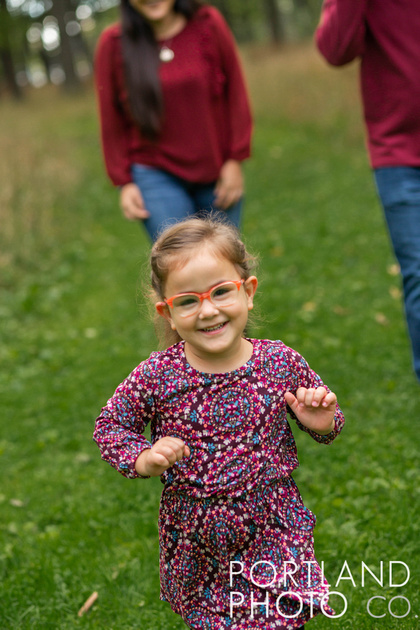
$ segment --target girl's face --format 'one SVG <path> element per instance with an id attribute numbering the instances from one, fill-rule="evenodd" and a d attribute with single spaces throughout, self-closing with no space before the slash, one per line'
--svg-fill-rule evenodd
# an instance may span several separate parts
<path id="1" fill-rule="evenodd" d="M 249 343 L 242 337 L 248 318 L 248 311 L 253 308 L 253 297 L 258 284 L 255 276 L 251 276 L 240 286 L 227 306 L 213 303 L 207 298 L 203 299 L 197 311 L 192 315 L 183 316 L 178 310 L 160 302 L 156 306 L 159 314 L 165 317 L 185 342 L 185 351 L 189 362 L 203 371 L 216 372 L 225 372 L 239 367 L 249 359 Z M 194 251 L 189 260 L 180 267 L 175 266 L 169 273 L 165 285 L 165 298 L 168 299 L 180 293 L 205 293 L 222 282 L 242 280 L 234 265 L 228 259 L 218 256 L 209 245 Z"/>
<path id="2" fill-rule="evenodd" d="M 169 16 L 170 19 L 174 13 L 174 8 L 175 0 L 129 0 L 132 7 L 142 15 L 144 19 L 150 23 L 151 25 L 165 22 Z"/>

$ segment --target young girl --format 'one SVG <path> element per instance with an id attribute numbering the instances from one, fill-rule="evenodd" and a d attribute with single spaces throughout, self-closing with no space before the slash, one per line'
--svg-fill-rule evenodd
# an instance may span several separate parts
<path id="1" fill-rule="evenodd" d="M 99 106 L 103 152 L 108 174 L 114 185 L 120 187 L 120 204 L 127 219 L 143 221 L 150 238 L 154 240 L 164 225 L 200 211 L 216 208 L 234 224 L 239 226 L 243 188 L 242 161 L 249 157 L 252 122 L 247 92 L 233 36 L 222 16 L 215 7 L 203 5 L 197 0 L 121 0 L 121 21 L 105 29 L 99 40 L 96 52 L 95 73 Z"/>
<path id="2" fill-rule="evenodd" d="M 151 252 L 152 284 L 157 299 L 156 309 L 178 341 L 164 351 L 155 352 L 138 366 L 118 388 L 97 420 L 94 436 L 104 459 L 127 477 L 161 476 L 163 487 L 159 519 L 161 599 L 168 601 L 190 628 L 212 630 L 299 628 L 317 612 L 333 613 L 327 603 L 329 587 L 313 554 L 314 515 L 305 507 L 290 473 L 298 466 L 296 446 L 286 417 L 287 413 L 316 441 L 329 444 L 342 429 L 344 419 L 334 395 L 297 352 L 278 341 L 250 339 L 243 337 L 258 281 L 251 271 L 252 260 L 233 227 L 216 220 L 193 218 L 172 226 L 159 237 Z M 151 421 L 151 444 L 141 434 Z"/>

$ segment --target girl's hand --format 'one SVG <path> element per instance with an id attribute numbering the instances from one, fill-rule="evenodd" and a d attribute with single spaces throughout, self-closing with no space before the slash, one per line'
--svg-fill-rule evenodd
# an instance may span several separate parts
<path id="1" fill-rule="evenodd" d="M 337 400 L 336 395 L 332 392 L 328 392 L 324 387 L 310 388 L 299 387 L 295 395 L 288 391 L 285 394 L 285 399 L 287 403 L 302 424 L 309 429 L 321 435 L 325 435 L 329 433 L 333 430 L 335 425 L 334 420 Z"/>
<path id="2" fill-rule="evenodd" d="M 133 183 L 130 183 L 123 186 L 120 191 L 120 205 L 124 215 L 127 219 L 132 221 L 145 219 L 150 216 L 149 212 L 146 210 L 141 192 L 137 185 Z"/>
<path id="3" fill-rule="evenodd" d="M 215 196 L 214 205 L 224 210 L 225 210 L 238 201 L 243 196 L 244 186 L 242 171 L 240 162 L 233 160 L 228 160 L 223 165 L 220 171 L 219 177 L 214 192 Z"/>
<path id="4" fill-rule="evenodd" d="M 169 436 L 160 439 L 153 445 L 151 449 L 144 450 L 137 459 L 135 464 L 135 468 L 138 474 L 142 476 L 159 476 L 169 468 L 177 461 L 180 461 L 184 456 L 188 457 L 190 454 L 190 450 L 181 439 Z"/>

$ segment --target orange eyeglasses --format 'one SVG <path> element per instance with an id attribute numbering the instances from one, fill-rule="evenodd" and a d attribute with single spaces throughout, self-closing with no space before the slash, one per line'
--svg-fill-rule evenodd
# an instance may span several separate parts
<path id="1" fill-rule="evenodd" d="M 200 310 L 202 302 L 207 298 L 215 307 L 225 307 L 235 303 L 239 294 L 239 290 L 246 280 L 236 280 L 223 282 L 216 285 L 206 292 L 200 293 L 191 292 L 189 293 L 181 293 L 165 299 L 163 303 L 169 306 L 174 312 L 182 317 L 186 317 L 194 315 Z"/>

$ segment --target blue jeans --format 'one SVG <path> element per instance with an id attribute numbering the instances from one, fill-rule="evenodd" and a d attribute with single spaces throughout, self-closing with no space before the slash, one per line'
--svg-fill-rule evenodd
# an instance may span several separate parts
<path id="1" fill-rule="evenodd" d="M 383 206 L 394 251 L 400 266 L 403 282 L 405 309 L 408 328 L 412 346 L 414 369 L 420 382 L 420 168 L 398 166 L 375 169 L 375 178 L 378 192 Z"/>
<path id="2" fill-rule="evenodd" d="M 163 171 L 146 166 L 135 164 L 131 168 L 133 182 L 140 188 L 146 207 L 150 214 L 149 218 L 143 221 L 146 229 L 152 241 L 155 241 L 160 232 L 169 225 L 184 219 L 193 214 L 206 214 L 212 211 L 220 212 L 221 217 L 225 218 L 239 229 L 242 205 L 242 199 L 225 211 L 214 207 L 215 196 L 214 191 L 215 183 L 209 184 L 194 184 Z"/>

